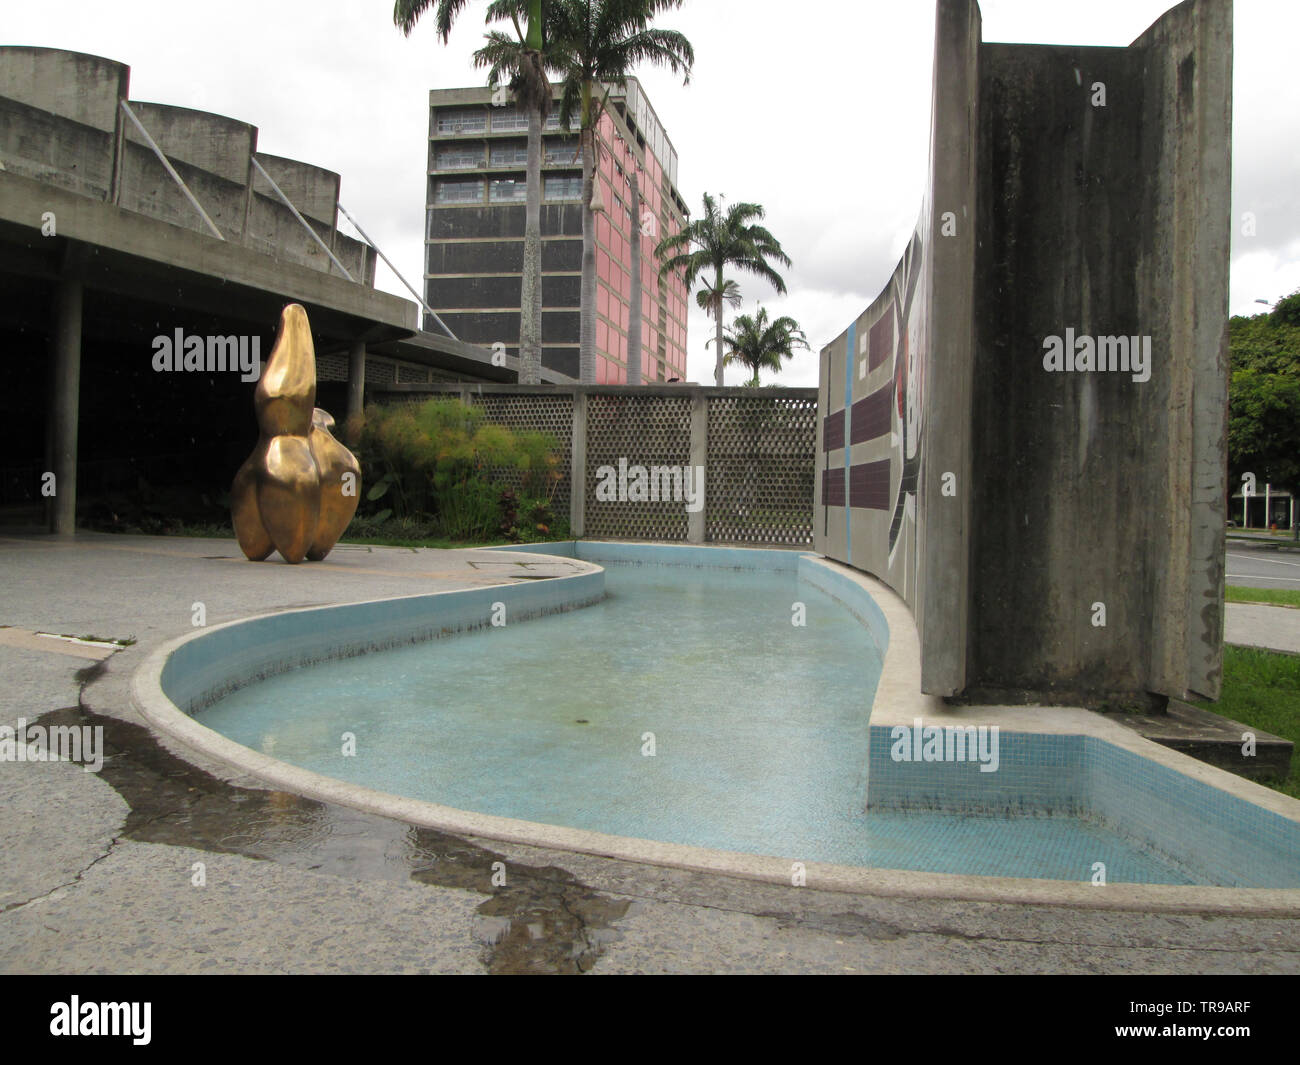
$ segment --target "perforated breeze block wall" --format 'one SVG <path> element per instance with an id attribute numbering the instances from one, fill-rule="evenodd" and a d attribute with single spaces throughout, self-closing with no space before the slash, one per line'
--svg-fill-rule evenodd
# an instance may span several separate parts
<path id="1" fill-rule="evenodd" d="M 559 463 L 557 471 L 560 475 L 552 502 L 552 510 L 559 515 L 568 514 L 572 484 L 572 468 L 571 443 L 573 419 L 573 400 L 570 394 L 530 394 L 511 396 L 469 392 L 470 401 L 483 410 L 487 420 L 515 431 L 544 432 L 556 440 Z M 498 478 L 519 492 L 523 485 L 523 472 L 516 470 L 495 471 Z"/>
<path id="2" fill-rule="evenodd" d="M 717 542 L 810 546 L 812 540 L 812 505 L 815 465 L 816 402 L 809 394 L 785 394 L 786 390 L 764 390 L 759 394 L 726 394 L 707 397 L 706 540 Z"/>
<path id="3" fill-rule="evenodd" d="M 481 408 L 489 421 L 514 429 L 547 432 L 557 441 L 561 478 L 552 507 L 558 513 L 569 513 L 573 534 L 593 538 L 809 547 L 812 543 L 814 486 L 816 475 L 817 393 L 811 388 L 708 388 L 691 385 L 599 386 L 433 385 L 426 390 L 377 391 L 380 401 L 417 403 L 435 397 L 456 396 Z M 601 498 L 601 469 L 618 470 L 621 464 L 630 471 L 635 467 L 704 470 L 703 496 L 693 512 L 689 498 Z M 492 476 L 518 489 L 522 477 L 517 471 L 498 470 Z"/>
<path id="4" fill-rule="evenodd" d="M 688 513 L 684 500 L 600 501 L 597 496 L 599 470 L 603 467 L 619 468 L 620 458 L 629 466 L 666 466 L 684 468 L 691 465 L 691 398 L 687 394 L 669 395 L 617 393 L 588 395 L 586 418 L 586 503 L 584 536 L 676 541 L 688 539 Z"/>
<path id="5" fill-rule="evenodd" d="M 814 547 L 889 583 L 913 608 L 921 638 L 923 691 L 999 702 L 1151 703 L 1154 696 L 1218 695 L 1221 665 L 1226 439 L 1227 280 L 1230 215 L 1231 0 L 1187 0 L 1126 48 L 983 44 L 975 0 L 939 0 L 937 10 L 930 186 L 914 236 L 885 291 L 821 355 Z M 1149 375 L 1098 371 L 1094 363 L 1058 372 L 1044 360 L 1052 338 L 1118 337 L 1150 343 Z"/>

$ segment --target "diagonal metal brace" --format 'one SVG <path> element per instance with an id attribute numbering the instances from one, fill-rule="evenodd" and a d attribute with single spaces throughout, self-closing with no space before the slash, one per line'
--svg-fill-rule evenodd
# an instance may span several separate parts
<path id="1" fill-rule="evenodd" d="M 354 218 L 339 201 L 336 206 L 389 267 L 402 283 L 412 294 L 423 308 L 451 339 L 458 339 L 455 335 L 427 303 L 421 295 L 417 292 Z"/>
<path id="2" fill-rule="evenodd" d="M 301 214 L 263 167 L 253 154 L 250 158 L 253 165 L 269 184 L 273 190 L 298 221 L 307 231 L 349 281 L 356 281 L 317 233 Z"/>
<path id="3" fill-rule="evenodd" d="M 195 209 L 214 236 L 224 241 L 225 237 L 211 219 L 144 126 L 130 108 L 126 100 L 122 98 L 119 102 L 122 109 L 172 178 Z"/>

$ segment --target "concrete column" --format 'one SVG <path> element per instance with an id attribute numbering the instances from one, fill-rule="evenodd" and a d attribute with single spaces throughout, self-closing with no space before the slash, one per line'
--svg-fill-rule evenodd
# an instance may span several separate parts
<path id="1" fill-rule="evenodd" d="M 573 394 L 571 443 L 570 526 L 571 536 L 576 540 L 585 534 L 585 497 L 587 481 L 586 463 L 587 439 L 587 392 L 576 389 Z"/>
<path id="2" fill-rule="evenodd" d="M 365 372 L 366 349 L 364 340 L 354 340 L 349 351 L 348 393 L 347 417 L 363 414 L 364 404 Z"/>
<path id="3" fill-rule="evenodd" d="M 47 413 L 52 423 L 52 471 L 55 475 L 55 490 L 51 518 L 51 532 L 61 536 L 72 536 L 75 531 L 77 459 L 83 292 L 82 282 L 78 277 L 64 276 L 60 281 L 56 300 L 53 370 Z"/>
<path id="4" fill-rule="evenodd" d="M 708 412 L 708 399 L 704 389 L 695 389 L 691 397 L 689 462 L 693 469 L 692 473 L 707 466 L 708 442 L 707 438 Z M 697 511 L 687 513 L 688 523 L 687 540 L 691 543 L 701 543 L 705 542 L 708 482 L 707 476 L 704 481 L 704 505 Z"/>

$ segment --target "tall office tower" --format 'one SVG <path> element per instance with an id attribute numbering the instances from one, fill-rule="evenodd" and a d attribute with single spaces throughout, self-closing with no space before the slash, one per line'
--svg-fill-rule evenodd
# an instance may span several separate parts
<path id="1" fill-rule="evenodd" d="M 525 217 L 527 116 L 510 101 L 495 106 L 491 89 L 431 90 L 425 274 L 426 301 L 461 340 L 488 346 L 500 341 L 511 355 L 518 353 Z M 596 214 L 597 270 L 596 383 L 627 382 L 627 347 L 632 269 L 630 239 L 634 223 L 641 232 L 642 311 L 642 380 L 647 383 L 686 378 L 687 288 L 679 271 L 660 282 L 655 248 L 662 236 L 679 232 L 688 213 L 677 187 L 677 155 L 635 77 L 622 89 L 613 88 L 599 127 L 601 198 L 607 210 Z M 557 101 L 543 134 L 542 271 L 542 336 L 544 368 L 578 378 L 580 287 L 582 248 L 581 165 L 577 135 L 561 131 Z M 637 165 L 642 207 L 630 214 L 630 168 Z"/>

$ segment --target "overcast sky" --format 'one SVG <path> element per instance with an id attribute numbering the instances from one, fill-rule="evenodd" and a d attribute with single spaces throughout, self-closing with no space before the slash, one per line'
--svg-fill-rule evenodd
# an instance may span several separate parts
<path id="1" fill-rule="evenodd" d="M 768 225 L 794 261 L 785 275 L 790 295 L 779 298 L 762 283 L 739 276 L 748 313 L 762 300 L 772 315 L 789 314 L 803 324 L 814 352 L 844 329 L 886 282 L 916 222 L 926 180 L 934 7 L 930 0 L 743 0 L 690 0 L 657 23 L 684 32 L 694 45 L 698 62 L 690 86 L 654 69 L 638 73 L 680 156 L 680 191 L 695 212 L 705 191 L 765 205 Z M 430 21 L 405 39 L 392 23 L 392 0 L 228 0 L 217 7 L 164 0 L 64 0 L 60 3 L 6 4 L 2 43 L 42 45 L 98 54 L 131 64 L 131 98 L 215 111 L 259 126 L 259 150 L 300 159 L 342 173 L 342 201 L 418 289 L 422 278 L 428 90 L 482 83 L 469 58 L 481 40 L 483 0 L 467 5 L 447 47 L 438 42 Z M 1300 37 L 1300 4 L 1292 0 L 1237 0 L 1235 9 L 1233 313 L 1253 313 L 1300 286 L 1300 85 L 1293 48 Z M 982 0 L 984 40 L 1126 46 L 1172 5 L 1172 0 Z M 712 383 L 711 323 L 691 304 L 687 376 Z M 779 378 L 788 385 L 816 385 L 816 355 L 802 352 Z M 379 287 L 406 296 L 399 282 L 380 264 Z M 1240 217 L 1248 210 L 1257 215 L 1257 236 L 1242 237 Z M 726 383 L 740 383 L 745 373 L 731 369 Z"/>

